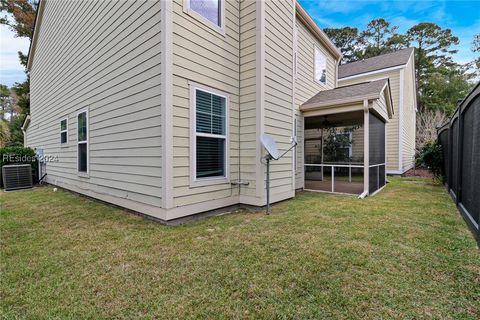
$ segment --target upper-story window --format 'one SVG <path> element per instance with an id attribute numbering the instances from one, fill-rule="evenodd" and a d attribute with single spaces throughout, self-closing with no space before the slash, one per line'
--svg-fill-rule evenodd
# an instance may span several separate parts
<path id="1" fill-rule="evenodd" d="M 315 80 L 320 83 L 324 85 L 327 83 L 327 60 L 325 55 L 319 48 L 315 47 L 315 57 L 314 55 L 315 68 L 314 72 Z"/>
<path id="2" fill-rule="evenodd" d="M 185 7 L 186 12 L 213 28 L 219 31 L 223 32 L 224 18 L 224 0 L 186 0 L 186 9 Z"/>

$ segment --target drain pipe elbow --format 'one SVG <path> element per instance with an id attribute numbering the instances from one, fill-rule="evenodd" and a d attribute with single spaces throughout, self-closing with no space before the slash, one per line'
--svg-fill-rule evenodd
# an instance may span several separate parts
<path id="1" fill-rule="evenodd" d="M 357 197 L 360 199 L 364 199 L 368 194 L 368 191 L 365 191 Z"/>

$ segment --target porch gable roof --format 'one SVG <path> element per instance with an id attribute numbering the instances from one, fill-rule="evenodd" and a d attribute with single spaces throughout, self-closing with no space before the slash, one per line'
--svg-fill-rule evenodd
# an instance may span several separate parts
<path id="1" fill-rule="evenodd" d="M 373 81 L 339 87 L 329 90 L 321 91 L 300 106 L 300 111 L 311 111 L 315 110 L 328 109 L 339 106 L 361 103 L 366 100 L 371 101 L 379 99 L 384 95 L 387 110 L 384 110 L 390 119 L 393 115 L 393 105 L 390 88 L 389 81 L 387 78 Z"/>

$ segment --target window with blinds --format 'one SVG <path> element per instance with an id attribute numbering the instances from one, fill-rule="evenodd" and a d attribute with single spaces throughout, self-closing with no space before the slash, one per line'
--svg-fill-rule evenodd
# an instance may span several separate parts
<path id="1" fill-rule="evenodd" d="M 195 157 L 196 170 L 195 175 L 196 179 L 222 177 L 226 177 L 226 108 L 227 101 L 226 97 L 215 94 L 195 88 Z"/>
<path id="2" fill-rule="evenodd" d="M 78 166 L 78 172 L 84 173 L 88 173 L 88 123 L 87 110 L 78 114 L 77 119 L 77 144 Z"/>

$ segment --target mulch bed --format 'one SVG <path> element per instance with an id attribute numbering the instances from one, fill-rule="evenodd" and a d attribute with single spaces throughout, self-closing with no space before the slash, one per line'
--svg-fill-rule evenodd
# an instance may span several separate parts
<path id="1" fill-rule="evenodd" d="M 423 168 L 418 168 L 416 169 L 411 169 L 404 173 L 402 176 L 407 177 L 417 177 L 432 178 L 434 177 L 432 173 L 427 169 Z"/>

